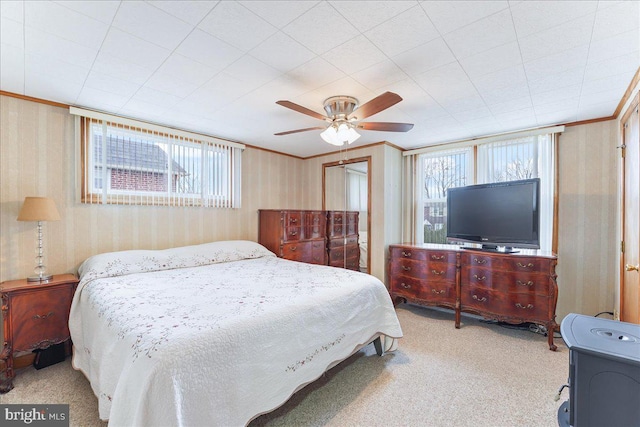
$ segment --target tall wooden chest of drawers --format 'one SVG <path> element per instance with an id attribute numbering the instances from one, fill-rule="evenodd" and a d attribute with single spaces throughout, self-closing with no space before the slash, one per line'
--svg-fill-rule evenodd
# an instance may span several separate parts
<path id="1" fill-rule="evenodd" d="M 326 247 L 326 212 L 310 210 L 259 210 L 259 243 L 282 258 L 309 263 L 326 265 L 328 261 Z"/>
<path id="2" fill-rule="evenodd" d="M 286 259 L 316 264 L 320 264 L 359 270 L 360 250 L 358 243 L 358 225 L 359 213 L 351 211 L 295 210 L 259 210 L 259 242 L 278 256 Z"/>
<path id="3" fill-rule="evenodd" d="M 545 326 L 547 330 L 549 348 L 554 351 L 553 333 L 557 326 L 555 315 L 558 294 L 555 270 L 557 259 L 553 254 L 544 255 L 534 251 L 523 251 L 517 254 L 493 253 L 460 249 L 451 245 L 391 245 L 388 270 L 391 296 L 395 302 L 404 301 L 427 306 L 440 306 L 455 309 L 455 327 L 460 328 L 460 312 L 468 312 L 478 314 L 486 318 L 514 324 L 529 322 Z"/>
<path id="4" fill-rule="evenodd" d="M 341 267 L 354 270 L 359 270 L 360 256 L 360 249 L 358 243 L 358 227 L 359 213 L 352 211 L 327 211 L 327 240 L 328 264 L 332 266 Z"/>

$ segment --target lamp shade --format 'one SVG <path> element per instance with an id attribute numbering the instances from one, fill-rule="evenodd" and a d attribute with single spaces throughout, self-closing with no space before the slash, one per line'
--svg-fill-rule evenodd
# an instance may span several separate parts
<path id="1" fill-rule="evenodd" d="M 17 218 L 18 221 L 57 221 L 61 219 L 54 202 L 51 198 L 43 197 L 26 197 Z"/>

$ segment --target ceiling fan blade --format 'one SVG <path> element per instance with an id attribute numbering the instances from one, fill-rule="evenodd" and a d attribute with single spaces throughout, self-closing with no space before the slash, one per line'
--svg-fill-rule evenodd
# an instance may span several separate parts
<path id="1" fill-rule="evenodd" d="M 366 122 L 357 124 L 357 128 L 368 130 L 378 131 L 401 132 L 406 132 L 412 129 L 414 125 L 413 124 L 405 123 L 381 122 Z"/>
<path id="2" fill-rule="evenodd" d="M 385 92 L 360 106 L 352 113 L 351 117 L 356 117 L 359 121 L 386 109 L 403 100 L 400 96 L 392 92 Z"/>
<path id="3" fill-rule="evenodd" d="M 312 128 L 307 128 L 294 130 L 276 133 L 273 135 L 280 136 L 285 135 L 302 132 L 313 130 L 318 130 L 325 129 L 325 127 L 310 127 Z"/>
<path id="4" fill-rule="evenodd" d="M 314 111 L 307 108 L 286 100 L 281 100 L 276 102 L 276 104 L 280 105 L 293 110 L 310 116 L 320 120 L 326 120 L 327 117 Z"/>

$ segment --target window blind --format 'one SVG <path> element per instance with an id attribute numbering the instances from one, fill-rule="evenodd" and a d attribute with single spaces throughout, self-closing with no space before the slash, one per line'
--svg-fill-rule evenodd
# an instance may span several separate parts
<path id="1" fill-rule="evenodd" d="M 85 203 L 167 206 L 195 206 L 225 208 L 239 208 L 241 200 L 241 156 L 244 145 L 180 131 L 163 130 L 157 126 L 139 127 L 126 118 L 120 123 L 108 120 L 104 117 L 94 117 L 80 116 L 82 174 L 81 201 Z"/>

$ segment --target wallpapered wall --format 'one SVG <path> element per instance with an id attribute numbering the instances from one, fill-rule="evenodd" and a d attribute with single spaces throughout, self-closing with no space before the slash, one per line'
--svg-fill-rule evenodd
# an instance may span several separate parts
<path id="1" fill-rule="evenodd" d="M 74 130 L 74 119 L 65 109 L 0 95 L 0 280 L 18 279 L 30 275 L 35 264 L 35 224 L 15 221 L 22 202 L 27 195 L 44 195 L 54 198 L 63 220 L 45 224 L 48 270 L 55 273 L 74 272 L 84 259 L 96 253 L 137 248 L 155 249 L 227 239 L 257 239 L 257 210 L 261 208 L 289 208 L 320 209 L 322 204 L 322 164 L 339 160 L 345 154 L 335 154 L 303 160 L 247 147 L 243 154 L 242 208 L 238 210 L 84 205 L 77 202 Z M 559 290 L 558 321 L 571 311 L 590 315 L 613 309 L 617 268 L 617 158 L 618 122 L 610 121 L 567 127 L 559 142 L 559 261 L 557 269 Z M 391 146 L 381 144 L 348 151 L 349 158 L 371 156 L 372 192 L 371 235 L 372 274 L 384 280 L 386 273 L 386 246 L 401 241 L 400 183 L 401 151 Z"/>
<path id="2" fill-rule="evenodd" d="M 571 312 L 594 316 L 602 311 L 613 311 L 615 290 L 618 271 L 616 258 L 619 252 L 618 207 L 617 184 L 619 180 L 617 161 L 619 154 L 616 148 L 618 137 L 618 121 L 612 120 L 583 125 L 566 127 L 559 139 L 559 153 L 558 264 L 557 268 L 559 292 L 557 315 L 559 320 Z"/>
<path id="3" fill-rule="evenodd" d="M 215 240 L 242 239 L 257 240 L 258 220 L 258 208 L 298 207 L 303 185 L 299 178 L 303 164 L 302 160 L 248 147 L 243 153 L 242 188 L 242 207 L 238 210 L 203 208 L 149 207 L 87 205 L 78 203 L 75 189 L 77 172 L 74 136 L 74 118 L 66 109 L 4 96 L 0 96 L 0 245 L 0 281 L 22 278 L 32 274 L 35 263 L 35 223 L 15 221 L 25 196 L 48 196 L 54 199 L 61 216 L 61 221 L 45 223 L 46 264 L 50 273 L 75 272 L 82 261 L 91 255 L 103 252 L 130 249 L 163 249 L 168 247 L 202 243 Z"/>

